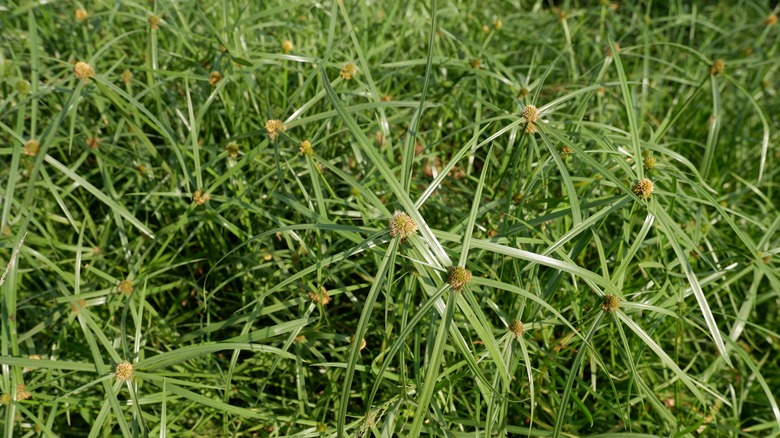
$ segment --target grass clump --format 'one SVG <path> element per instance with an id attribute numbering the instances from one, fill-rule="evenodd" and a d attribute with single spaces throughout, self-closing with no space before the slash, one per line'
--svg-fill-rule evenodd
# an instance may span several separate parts
<path id="1" fill-rule="evenodd" d="M 757 437 L 780 435 L 777 389 L 780 385 L 780 254 L 778 81 L 780 44 L 775 5 L 770 2 L 505 2 L 227 1 L 188 5 L 166 0 L 80 3 L 0 1 L 0 289 L 1 436 L 325 436 L 724 436 Z"/>

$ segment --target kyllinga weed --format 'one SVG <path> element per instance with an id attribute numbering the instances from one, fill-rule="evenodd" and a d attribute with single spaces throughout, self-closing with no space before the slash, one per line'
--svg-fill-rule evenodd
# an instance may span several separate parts
<path id="1" fill-rule="evenodd" d="M 54 2 L 5 0 L 0 3 L 0 424 L 3 437 L 278 437 L 405 436 L 488 437 L 780 437 L 780 210 L 780 43 L 776 1 L 507 1 L 237 0 L 210 2 L 158 0 Z"/>

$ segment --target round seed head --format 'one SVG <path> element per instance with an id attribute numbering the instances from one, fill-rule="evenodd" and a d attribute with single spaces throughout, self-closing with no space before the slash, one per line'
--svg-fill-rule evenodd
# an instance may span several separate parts
<path id="1" fill-rule="evenodd" d="M 88 13 L 86 10 L 82 9 L 77 9 L 75 12 L 75 18 L 78 22 L 82 22 L 88 18 Z"/>
<path id="2" fill-rule="evenodd" d="M 159 29 L 160 18 L 159 17 L 155 15 L 150 15 L 147 21 L 150 27 L 155 30 Z"/>
<path id="3" fill-rule="evenodd" d="M 764 24 L 768 26 L 773 26 L 777 24 L 778 20 L 778 16 L 776 14 L 772 14 L 768 16 L 764 19 Z"/>
<path id="4" fill-rule="evenodd" d="M 538 109 L 533 105 L 527 105 L 524 109 L 522 115 L 528 123 L 536 123 L 538 120 Z"/>
<path id="5" fill-rule="evenodd" d="M 524 330 L 524 326 L 522 322 L 518 320 L 515 320 L 510 323 L 509 328 L 508 326 L 509 331 L 513 333 L 514 337 L 520 337 L 522 334 Z"/>
<path id="6" fill-rule="evenodd" d="M 212 71 L 209 78 L 209 82 L 212 87 L 215 86 L 221 82 L 223 78 L 222 74 L 218 71 Z"/>
<path id="7" fill-rule="evenodd" d="M 300 153 L 304 156 L 313 156 L 314 153 L 312 145 L 309 140 L 303 140 L 300 144 Z"/>
<path id="8" fill-rule="evenodd" d="M 14 89 L 21 94 L 28 94 L 30 91 L 31 85 L 29 81 L 22 79 L 20 79 L 16 81 L 14 85 Z"/>
<path id="9" fill-rule="evenodd" d="M 342 68 L 340 74 L 341 78 L 345 80 L 349 80 L 356 76 L 358 71 L 356 65 L 351 62 L 347 62 Z"/>
<path id="10" fill-rule="evenodd" d="M 233 158 L 237 158 L 239 154 L 239 147 L 237 143 L 235 142 L 230 142 L 225 146 L 225 150 L 229 156 Z"/>
<path id="11" fill-rule="evenodd" d="M 536 122 L 538 121 L 539 117 L 538 109 L 533 105 L 527 105 L 524 109 L 522 115 L 526 122 L 526 133 L 531 134 L 536 133 Z"/>
<path id="12" fill-rule="evenodd" d="M 608 294 L 603 297 L 602 301 L 602 305 L 601 307 L 604 312 L 610 313 L 615 311 L 619 309 L 620 305 L 619 300 L 617 296 L 610 294 Z"/>
<path id="13" fill-rule="evenodd" d="M 29 156 L 37 156 L 40 150 L 40 144 L 38 140 L 34 139 L 29 139 L 25 144 L 22 151 L 24 155 Z"/>
<path id="14" fill-rule="evenodd" d="M 287 129 L 282 122 L 278 119 L 270 119 L 265 123 L 265 128 L 271 140 L 275 140 L 279 134 L 279 133 L 283 132 Z"/>
<path id="15" fill-rule="evenodd" d="M 1 403 L 6 406 L 11 404 L 12 398 L 10 394 L 5 393 L 0 396 L 0 403 Z"/>
<path id="16" fill-rule="evenodd" d="M 522 87 L 518 92 L 518 98 L 521 99 L 525 99 L 530 93 L 529 89 L 525 87 Z"/>
<path id="17" fill-rule="evenodd" d="M 393 99 L 391 95 L 385 94 L 386 95 L 382 95 L 380 99 L 381 102 L 391 102 Z"/>
<path id="18" fill-rule="evenodd" d="M 710 71 L 711 75 L 716 76 L 723 74 L 725 67 L 725 63 L 723 59 L 716 59 L 713 63 L 710 68 Z"/>
<path id="19" fill-rule="evenodd" d="M 133 365 L 129 362 L 125 361 L 116 365 L 115 372 L 116 379 L 122 381 L 128 381 L 132 380 L 134 370 Z"/>
<path id="20" fill-rule="evenodd" d="M 493 23 L 496 30 L 498 30 L 502 29 L 503 25 L 503 21 L 499 18 L 496 18 Z"/>
<path id="21" fill-rule="evenodd" d="M 77 78 L 87 82 L 90 78 L 94 77 L 94 69 L 88 64 L 84 62 L 80 61 L 75 64 L 74 69 L 74 73 Z"/>
<path id="22" fill-rule="evenodd" d="M 633 193 L 637 195 L 641 199 L 645 200 L 649 199 L 654 189 L 654 185 L 652 181 L 646 178 L 640 180 L 634 185 L 633 189 Z"/>
<path id="23" fill-rule="evenodd" d="M 21 383 L 17 385 L 16 390 L 16 397 L 17 401 L 27 400 L 27 399 L 31 398 L 31 394 L 30 392 L 26 390 L 26 385 L 22 383 Z"/>
<path id="24" fill-rule="evenodd" d="M 210 200 L 210 195 L 203 190 L 199 189 L 194 192 L 194 193 L 192 198 L 195 204 L 199 206 L 204 204 Z"/>
<path id="25" fill-rule="evenodd" d="M 463 267 L 458 266 L 451 268 L 449 276 L 448 281 L 450 288 L 456 291 L 460 291 L 467 284 L 471 281 L 472 277 L 472 273 Z"/>
<path id="26" fill-rule="evenodd" d="M 326 287 L 321 287 L 318 292 L 309 292 L 308 297 L 316 304 L 320 304 L 324 306 L 330 303 L 332 299 L 328 293 Z"/>
<path id="27" fill-rule="evenodd" d="M 292 41 L 288 40 L 284 40 L 282 44 L 282 50 L 284 54 L 290 53 L 293 49 L 293 45 Z"/>
<path id="28" fill-rule="evenodd" d="M 401 242 L 405 242 L 408 237 L 416 233 L 418 229 L 418 226 L 410 216 L 404 212 L 396 210 L 391 219 L 390 226 L 390 236 L 393 237 L 400 236 Z"/>
<path id="29" fill-rule="evenodd" d="M 656 165 L 656 160 L 653 156 L 648 156 L 644 159 L 644 163 L 645 169 L 650 170 L 654 169 Z"/>
<path id="30" fill-rule="evenodd" d="M 130 295 L 134 291 L 134 287 L 132 281 L 128 279 L 124 279 L 118 284 L 117 289 L 120 292 L 125 295 Z"/>
<path id="31" fill-rule="evenodd" d="M 124 83 L 127 84 L 131 81 L 133 76 L 131 72 L 129 70 L 125 70 L 121 75 L 121 78 Z"/>

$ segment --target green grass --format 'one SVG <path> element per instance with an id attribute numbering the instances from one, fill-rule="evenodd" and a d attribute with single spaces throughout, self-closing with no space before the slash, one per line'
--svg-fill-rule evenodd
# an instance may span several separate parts
<path id="1" fill-rule="evenodd" d="M 779 10 L 768 1 L 708 2 L 583 2 L 471 1 L 385 2 L 348 1 L 110 2 L 41 2 L 10 0 L 0 4 L 0 268 L 5 267 L 0 305 L 0 424 L 3 436 L 236 436 L 598 436 L 603 437 L 780 436 L 780 189 L 780 27 L 768 19 Z M 389 226 L 394 211 L 406 212 L 419 229 L 412 236 L 391 236 Z M 94 76 L 81 81 L 73 73 L 77 60 L 93 66 Z M 456 266 L 473 274 L 463 289 L 449 277 Z M 133 379 L 116 379 L 116 364 L 132 362 Z M 269 136 L 267 121 L 279 118 L 286 129 Z M 655 186 L 648 198 L 635 188 L 645 178 Z M 343 74 L 346 63 L 354 63 L 357 75 Z M 311 154 L 301 154 L 302 141 L 311 142 Z M 539 108 L 535 123 L 528 106 Z"/>

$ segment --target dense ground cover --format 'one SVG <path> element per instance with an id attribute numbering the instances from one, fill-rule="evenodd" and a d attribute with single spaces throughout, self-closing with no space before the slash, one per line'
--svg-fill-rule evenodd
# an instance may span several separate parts
<path id="1" fill-rule="evenodd" d="M 413 1 L 50 2 L 0 2 L 0 267 L 8 266 L 2 278 L 0 361 L 2 365 L 0 421 L 4 436 L 419 436 L 779 436 L 780 336 L 780 255 L 778 95 L 780 62 L 776 8 L 768 2 L 641 2 Z"/>

